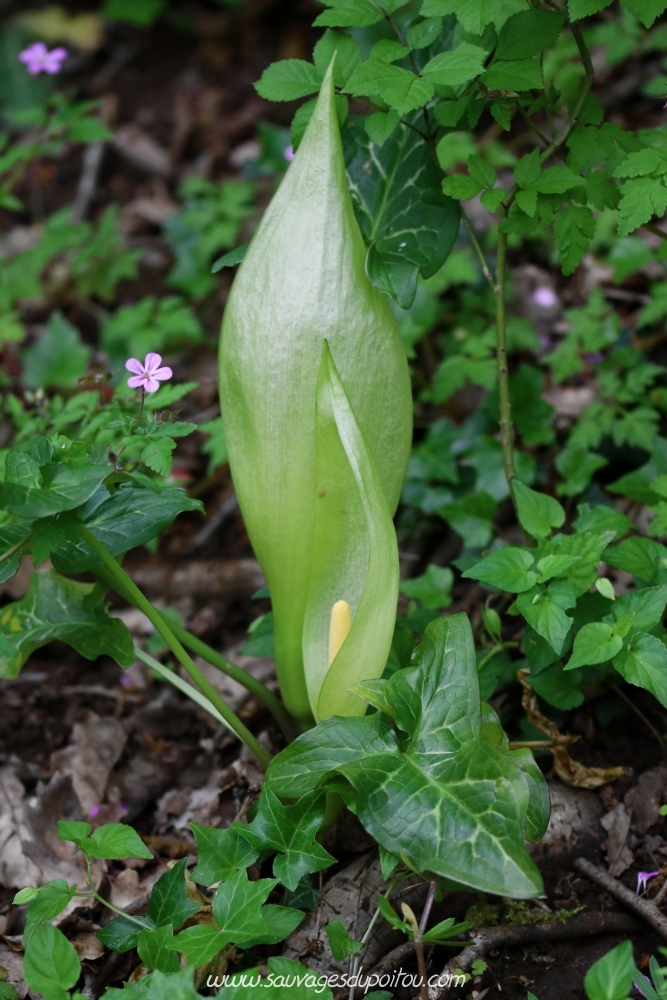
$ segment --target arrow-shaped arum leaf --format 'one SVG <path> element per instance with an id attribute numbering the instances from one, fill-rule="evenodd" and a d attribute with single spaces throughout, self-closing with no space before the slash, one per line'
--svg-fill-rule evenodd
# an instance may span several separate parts
<path id="1" fill-rule="evenodd" d="M 374 462 L 389 512 L 396 509 L 410 451 L 412 431 L 412 407 L 409 376 L 404 350 L 388 299 L 371 284 L 365 273 L 366 249 L 357 223 L 347 183 L 330 66 L 301 145 L 252 240 L 234 282 L 224 316 L 220 349 L 220 396 L 232 474 L 249 536 L 269 586 L 274 612 L 277 673 L 286 707 L 306 725 L 313 723 L 312 694 L 321 687 L 323 667 L 309 693 L 303 666 L 304 620 L 310 587 L 316 515 L 316 389 L 324 339 L 328 341 L 352 411 Z M 348 601 L 358 617 L 362 588 L 358 588 Z M 343 550 L 360 560 L 344 540 L 345 525 L 341 525 Z M 344 659 L 359 632 L 353 625 Z M 347 683 L 341 659 L 334 674 Z M 343 694 L 343 700 L 358 711 L 356 698 Z"/>
<path id="2" fill-rule="evenodd" d="M 312 711 L 317 721 L 331 715 L 364 715 L 367 703 L 348 689 L 359 681 L 378 678 L 384 670 L 392 639 L 398 593 L 399 562 L 395 531 L 378 472 L 354 414 L 328 344 L 324 343 L 317 387 L 316 430 L 316 510 L 312 560 L 303 634 L 303 655 L 306 680 Z"/>

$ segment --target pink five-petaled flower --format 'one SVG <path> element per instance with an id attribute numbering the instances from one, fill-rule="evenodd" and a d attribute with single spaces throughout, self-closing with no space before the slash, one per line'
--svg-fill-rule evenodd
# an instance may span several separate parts
<path id="1" fill-rule="evenodd" d="M 159 387 L 159 382 L 171 379 L 173 373 L 171 367 L 160 367 L 162 360 L 161 355 L 154 353 L 148 353 L 143 363 L 137 359 L 131 358 L 124 364 L 127 370 L 134 373 L 132 377 L 128 379 L 128 385 L 132 388 L 140 388 L 149 393 L 157 391 Z"/>
<path id="2" fill-rule="evenodd" d="M 638 872 L 637 877 L 637 888 L 636 890 L 637 894 L 646 890 L 648 881 L 653 878 L 659 875 L 661 871 L 655 871 L 653 872 Z"/>
<path id="3" fill-rule="evenodd" d="M 62 65 L 68 54 L 65 48 L 59 47 L 49 51 L 43 42 L 35 42 L 19 54 L 19 60 L 26 65 L 28 72 L 32 75 L 37 75 L 44 73 L 53 75 L 60 72 Z"/>

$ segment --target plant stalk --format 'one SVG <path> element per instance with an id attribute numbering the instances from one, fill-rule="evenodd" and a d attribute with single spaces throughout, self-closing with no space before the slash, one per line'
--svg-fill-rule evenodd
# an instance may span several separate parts
<path id="1" fill-rule="evenodd" d="M 513 448 L 514 436 L 514 428 L 512 420 L 507 356 L 506 335 L 505 286 L 507 240 L 506 235 L 499 230 L 497 249 L 497 265 L 494 291 L 496 303 L 496 350 L 498 374 L 500 439 L 502 451 L 504 469 L 512 500 L 516 508 L 514 492 L 514 481 L 516 477 Z"/>
<path id="2" fill-rule="evenodd" d="M 0 564 L 8 561 L 15 555 L 27 544 L 28 544 L 35 532 L 34 528 L 27 533 L 25 537 L 18 542 L 7 551 L 0 555 Z"/>
<path id="3" fill-rule="evenodd" d="M 265 770 L 271 760 L 271 756 L 230 708 L 200 670 L 175 636 L 164 617 L 159 613 L 108 551 L 83 524 L 80 529 L 82 538 L 102 561 L 111 579 L 119 584 L 119 593 L 130 596 L 132 604 L 144 613 L 192 679 L 215 707 L 235 734 L 255 756 Z"/>
<path id="4" fill-rule="evenodd" d="M 247 689 L 265 705 L 273 715 L 281 729 L 287 741 L 291 742 L 297 735 L 294 722 L 279 698 L 270 691 L 262 682 L 231 662 L 179 624 L 163 615 L 157 608 L 153 610 L 166 621 L 167 626 L 182 645 L 188 648 L 225 674 Z M 114 579 L 112 583 L 108 573 L 102 569 L 95 569 L 96 574 L 107 587 L 115 589 L 122 597 L 135 606 L 133 596 L 126 590 L 121 590 L 119 582 Z"/>

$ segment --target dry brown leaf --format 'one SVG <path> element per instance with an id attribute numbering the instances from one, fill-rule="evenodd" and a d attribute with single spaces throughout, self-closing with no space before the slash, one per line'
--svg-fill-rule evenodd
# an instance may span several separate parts
<path id="1" fill-rule="evenodd" d="M 118 128 L 114 134 L 113 146 L 128 162 L 150 174 L 155 174 L 165 178 L 169 177 L 172 171 L 171 157 L 168 151 L 161 146 L 147 133 L 134 124 L 127 124 Z"/>
<path id="2" fill-rule="evenodd" d="M 102 718 L 92 711 L 88 711 L 85 721 L 73 724 L 72 744 L 51 754 L 51 764 L 54 769 L 71 776 L 73 788 L 80 802 L 85 818 L 89 816 L 92 807 L 101 803 L 105 794 L 110 773 L 122 754 L 127 738 L 126 732 L 118 720 L 108 716 Z"/>
<path id="3" fill-rule="evenodd" d="M 606 852 L 607 864 L 611 875 L 616 878 L 634 863 L 634 857 L 626 842 L 630 830 L 631 814 L 626 809 L 623 803 L 618 803 L 613 809 L 602 817 L 600 821 L 602 826 L 608 833 L 608 839 L 601 845 Z"/>
<path id="4" fill-rule="evenodd" d="M 104 946 L 95 933 L 89 932 L 82 932 L 71 938 L 70 941 L 82 961 L 94 961 L 102 957 L 105 950 Z"/>
<path id="5" fill-rule="evenodd" d="M 554 769 L 559 778 L 565 783 L 579 788 L 594 789 L 616 780 L 628 771 L 623 766 L 607 768 L 587 767 L 569 756 L 568 747 L 579 740 L 579 736 L 562 735 L 555 723 L 544 716 L 539 708 L 537 694 L 525 679 L 530 674 L 529 670 L 518 670 L 517 675 L 524 689 L 522 700 L 522 705 L 531 724 L 537 730 L 552 741 L 552 746 L 544 748 L 552 752 L 554 759 Z"/>

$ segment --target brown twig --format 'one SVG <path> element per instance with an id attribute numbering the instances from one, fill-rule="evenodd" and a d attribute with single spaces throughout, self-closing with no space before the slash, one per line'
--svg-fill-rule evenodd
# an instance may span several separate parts
<path id="1" fill-rule="evenodd" d="M 667 940 L 667 917 L 663 915 L 653 901 L 638 895 L 609 874 L 584 858 L 579 858 L 574 863 L 574 868 L 602 888 L 608 893 L 638 914 Z"/>
<path id="2" fill-rule="evenodd" d="M 480 928 L 474 932 L 471 943 L 461 952 L 446 964 L 439 978 L 443 980 L 453 975 L 457 969 L 466 972 L 470 970 L 474 961 L 481 958 L 494 949 L 526 946 L 539 943 L 565 940 L 602 934 L 629 934 L 642 932 L 642 925 L 628 914 L 591 911 L 564 922 L 553 922 L 522 925 L 506 924 L 488 928 Z M 429 989 L 429 1000 L 443 1000 L 449 994 L 449 986 L 434 986 Z M 394 953 L 390 953 L 372 972 L 392 966 L 386 964 Z"/>

